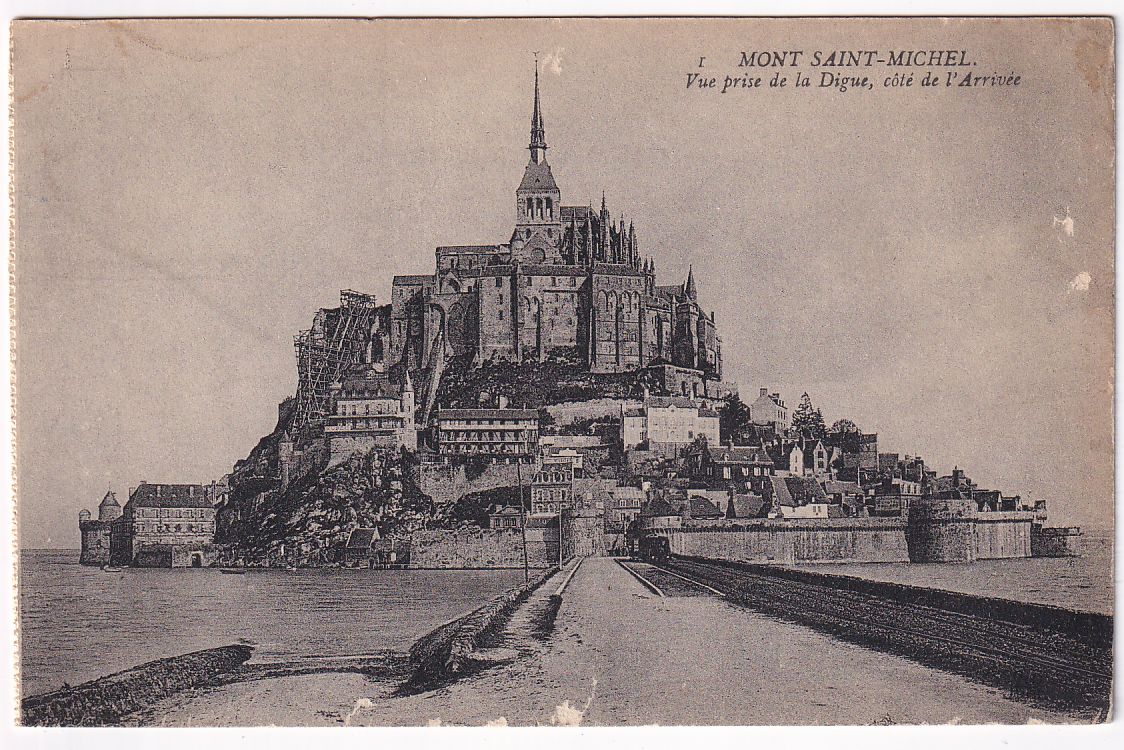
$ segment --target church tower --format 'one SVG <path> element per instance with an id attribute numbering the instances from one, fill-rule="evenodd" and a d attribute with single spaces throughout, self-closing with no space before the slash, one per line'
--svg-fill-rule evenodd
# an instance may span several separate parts
<path id="1" fill-rule="evenodd" d="M 521 182 L 516 191 L 516 227 L 511 240 L 512 256 L 517 261 L 531 263 L 562 263 L 561 250 L 563 234 L 560 193 L 546 159 L 547 145 L 540 101 L 538 62 L 536 57 L 534 84 L 534 97 L 529 146 L 530 157 Z"/>

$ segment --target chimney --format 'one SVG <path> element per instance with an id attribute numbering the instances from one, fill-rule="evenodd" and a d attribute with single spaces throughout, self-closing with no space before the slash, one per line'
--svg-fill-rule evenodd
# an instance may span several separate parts
<path id="1" fill-rule="evenodd" d="M 194 497 L 195 490 L 195 486 L 190 484 L 189 489 L 189 497 Z"/>
<path id="2" fill-rule="evenodd" d="M 765 387 L 761 387 L 759 390 L 759 395 L 762 396 L 766 396 L 768 391 L 769 390 Z"/>
<path id="3" fill-rule="evenodd" d="M 156 497 L 160 497 L 162 493 L 162 485 L 158 484 L 156 486 Z"/>

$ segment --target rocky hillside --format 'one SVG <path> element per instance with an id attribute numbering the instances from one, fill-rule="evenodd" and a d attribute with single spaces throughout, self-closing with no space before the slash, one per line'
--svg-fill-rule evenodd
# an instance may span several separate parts
<path id="1" fill-rule="evenodd" d="M 498 395 L 506 396 L 512 406 L 523 408 L 537 408 L 554 404 L 604 398 L 638 398 L 642 393 L 645 384 L 641 372 L 592 374 L 584 366 L 562 361 L 549 361 L 518 364 L 502 363 L 488 363 L 474 368 L 464 363 L 454 362 L 447 367 L 439 388 L 437 402 L 440 407 L 467 408 L 491 402 Z"/>
<path id="2" fill-rule="evenodd" d="M 416 488 L 409 468 L 414 458 L 405 451 L 387 455 L 372 451 L 354 456 L 319 473 L 312 473 L 282 491 L 275 486 L 254 494 L 240 493 L 241 497 L 232 493 L 231 500 L 220 510 L 216 542 L 235 545 L 248 560 L 260 560 L 277 556 L 282 545 L 300 561 L 317 562 L 318 553 L 345 541 L 352 528 L 377 526 L 383 533 L 404 535 L 416 530 L 433 527 L 437 520 L 431 499 Z"/>

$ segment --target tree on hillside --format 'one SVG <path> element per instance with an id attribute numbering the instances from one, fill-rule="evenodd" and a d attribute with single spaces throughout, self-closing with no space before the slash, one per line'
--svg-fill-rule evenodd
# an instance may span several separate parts
<path id="1" fill-rule="evenodd" d="M 750 411 L 748 406 L 742 401 L 736 392 L 727 396 L 719 410 L 720 424 L 720 436 L 723 441 L 732 440 L 745 431 L 750 424 Z"/>
<path id="2" fill-rule="evenodd" d="M 804 391 L 799 405 L 793 414 L 792 423 L 792 428 L 806 437 L 821 439 L 826 435 L 826 428 L 823 416 L 819 409 L 814 407 L 808 393 Z"/>
<path id="3" fill-rule="evenodd" d="M 857 434 L 861 432 L 858 426 L 851 419 L 840 419 L 833 423 L 828 433 L 837 434 Z"/>

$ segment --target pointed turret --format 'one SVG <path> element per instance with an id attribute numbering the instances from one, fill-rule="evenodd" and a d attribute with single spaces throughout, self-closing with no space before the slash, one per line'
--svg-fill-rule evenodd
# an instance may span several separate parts
<path id="1" fill-rule="evenodd" d="M 545 140 L 545 133 L 540 103 L 539 86 L 539 75 L 537 55 L 536 54 L 535 65 L 535 78 L 533 111 L 531 125 L 531 138 L 529 146 L 531 153 L 531 161 L 537 164 L 540 160 L 545 159 L 545 151 L 547 147 Z"/>
<path id="2" fill-rule="evenodd" d="M 599 259 L 603 262 L 610 262 L 610 218 L 607 206 L 605 193 L 603 190 L 602 202 L 599 225 L 600 231 L 600 255 Z"/>
<path id="3" fill-rule="evenodd" d="M 628 233 L 629 239 L 629 264 L 634 268 L 638 267 L 639 258 L 638 258 L 634 223 L 630 220 Z"/>
<path id="4" fill-rule="evenodd" d="M 685 285 L 685 295 L 692 301 L 697 301 L 697 290 L 693 275 L 693 265 L 689 267 L 689 273 L 687 281 Z"/>
<path id="5" fill-rule="evenodd" d="M 103 498 L 99 506 L 99 521 L 108 522 L 115 520 L 122 515 L 122 509 L 117 500 L 115 493 L 109 490 Z"/>
<path id="6" fill-rule="evenodd" d="M 593 261 L 592 226 L 592 205 L 585 218 L 584 235 L 584 243 L 585 261 L 587 265 L 591 265 Z"/>

